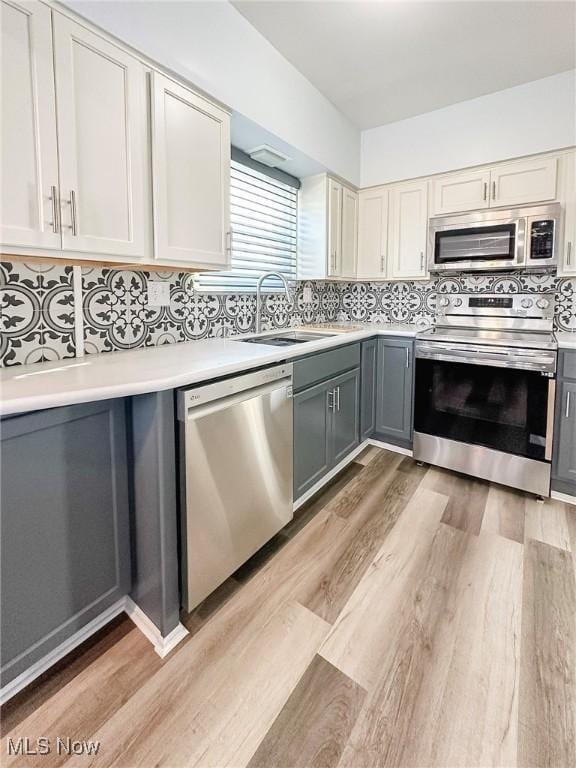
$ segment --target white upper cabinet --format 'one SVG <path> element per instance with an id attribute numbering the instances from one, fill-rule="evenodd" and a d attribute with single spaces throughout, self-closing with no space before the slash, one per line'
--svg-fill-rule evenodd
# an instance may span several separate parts
<path id="1" fill-rule="evenodd" d="M 472 210 L 478 210 L 490 207 L 508 207 L 549 201 L 557 198 L 557 158 L 548 156 L 524 161 L 513 162 L 464 173 L 455 173 L 434 179 L 432 185 L 432 215 L 440 215 Z"/>
<path id="2" fill-rule="evenodd" d="M 357 271 L 357 278 L 362 279 L 385 279 L 387 264 L 388 224 L 388 189 L 379 189 L 360 191 L 359 196 L 358 252 Z"/>
<path id="3" fill-rule="evenodd" d="M 426 258 L 427 225 L 428 213 L 428 182 L 415 182 L 403 184 L 390 190 L 389 229 L 388 276 L 395 279 L 422 279 L 427 277 Z"/>
<path id="4" fill-rule="evenodd" d="M 543 157 L 492 167 L 491 172 L 491 206 L 513 206 L 554 200 L 557 195 L 557 157 Z"/>
<path id="5" fill-rule="evenodd" d="M 146 73 L 142 64 L 130 55 L 62 15 L 54 14 L 55 68 L 60 166 L 60 187 L 62 231 L 62 247 L 66 250 L 102 255 L 113 255 L 140 259 L 148 256 L 150 223 L 147 170 L 146 135 Z"/>
<path id="6" fill-rule="evenodd" d="M 576 275 L 576 149 L 560 158 L 560 176 L 561 194 L 564 204 L 564 232 L 560 242 L 559 257 L 559 273 L 563 275 Z"/>
<path id="7" fill-rule="evenodd" d="M 51 11 L 48 7 L 38 2 L 21 3 L 1 1 L 2 76 L 1 112 L 2 116 L 1 145 L 1 174 L 0 241 L 3 247 L 9 246 L 54 249 L 60 248 L 60 237 L 58 225 L 58 164 L 52 55 Z"/>
<path id="8" fill-rule="evenodd" d="M 432 200 L 432 215 L 437 215 L 488 208 L 490 199 L 490 169 L 466 173 L 460 173 L 436 179 L 433 183 Z"/>
<path id="9" fill-rule="evenodd" d="M 357 269 L 358 202 L 358 195 L 355 191 L 343 186 L 342 196 L 341 253 L 340 277 L 355 278 Z"/>
<path id="10" fill-rule="evenodd" d="M 341 183 L 329 178 L 327 181 L 328 185 L 328 275 L 336 277 L 340 276 L 342 268 L 342 213 L 343 187 Z"/>
<path id="11" fill-rule="evenodd" d="M 183 262 L 206 268 L 227 268 L 230 256 L 227 245 L 229 228 L 230 126 L 229 114 L 190 90 L 155 72 L 152 75 L 152 108 L 153 120 L 152 133 L 154 204 L 155 258 L 169 262 Z"/>

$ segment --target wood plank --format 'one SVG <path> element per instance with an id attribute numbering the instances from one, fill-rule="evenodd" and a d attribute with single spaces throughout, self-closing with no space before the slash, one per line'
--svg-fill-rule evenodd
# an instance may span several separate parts
<path id="1" fill-rule="evenodd" d="M 380 665 L 340 764 L 352 768 L 394 766 L 399 768 L 461 766 L 515 766 L 516 753 L 520 616 L 518 610 L 522 581 L 522 546 L 503 538 L 484 534 L 476 537 L 441 523 L 429 549 L 425 564 L 405 595 L 407 603 L 398 606 L 380 640 L 386 649 L 380 656 Z"/>
<path id="2" fill-rule="evenodd" d="M 316 655 L 249 763 L 249 768 L 308 768 L 313 765 L 328 768 L 336 766 L 358 715 L 365 696 L 364 690 L 321 657 Z"/>
<path id="3" fill-rule="evenodd" d="M 431 550 L 438 531 L 438 526 L 448 500 L 445 496 L 420 488 L 415 493 L 370 566 L 345 605 L 321 649 L 320 654 L 363 687 L 369 690 L 391 648 L 398 639 L 397 632 L 402 617 L 413 599 L 421 603 L 422 595 L 419 591 L 426 569 L 430 567 Z M 428 582 L 428 588 L 437 593 L 438 577 L 435 581 Z M 449 546 L 451 537 L 444 532 L 442 542 Z"/>
<path id="4" fill-rule="evenodd" d="M 483 532 L 499 535 L 522 544 L 524 540 L 525 506 L 525 500 L 524 495 L 516 490 L 497 485 L 490 485 L 486 502 L 481 528 Z"/>
<path id="5" fill-rule="evenodd" d="M 550 766 L 557 768 L 572 768 L 576 763 L 576 587 L 570 553 L 535 540 L 530 540 L 525 544 L 524 585 L 522 607 L 522 625 L 518 761 L 520 768 Z"/>
<path id="6" fill-rule="evenodd" d="M 377 447 L 378 446 L 368 445 L 354 460 L 355 462 L 362 465 L 366 465 L 383 450 Z"/>
<path id="7" fill-rule="evenodd" d="M 414 494 L 421 481 L 420 472 L 383 471 L 370 486 L 349 512 L 351 525 L 356 527 L 354 534 L 348 537 L 348 543 L 338 559 L 332 561 L 319 582 L 311 584 L 311 588 L 306 597 L 302 597 L 303 604 L 330 623 L 334 622 L 382 544 Z M 379 462 L 377 457 L 372 464 Z"/>
<path id="8" fill-rule="evenodd" d="M 386 482 L 386 478 L 390 476 L 402 461 L 402 455 L 382 450 L 369 464 L 365 466 L 347 486 L 334 498 L 326 505 L 325 509 L 333 514 L 346 519 L 350 518 L 361 505 L 362 501 L 372 490 L 375 484 L 381 485 Z"/>
<path id="9" fill-rule="evenodd" d="M 477 535 L 480 531 L 490 484 L 486 481 L 459 474 L 451 471 L 431 466 L 423 482 L 424 487 L 450 497 L 442 522 L 464 531 Z"/>
<path id="10" fill-rule="evenodd" d="M 50 698 L 8 733 L 3 731 L 3 737 L 0 748 L 7 761 L 2 765 L 32 765 L 55 766 L 62 765 L 67 759 L 66 754 L 59 754 L 54 748 L 48 755 L 7 757 L 7 738 L 27 737 L 33 741 L 41 736 L 50 738 L 54 745 L 57 736 L 75 739 L 86 739 L 121 709 L 125 703 L 161 668 L 162 662 L 147 639 L 130 623 L 132 630 L 96 659 L 71 681 L 60 690 L 58 695 Z"/>
<path id="11" fill-rule="evenodd" d="M 92 738 L 101 741 L 101 752 L 88 764 L 98 766 L 173 766 L 177 765 L 198 766 L 239 767 L 247 764 L 282 709 L 290 694 L 311 662 L 329 627 L 322 619 L 296 603 L 288 603 L 279 607 L 259 630 L 230 647 L 226 653 L 198 665 L 194 645 L 202 631 L 177 654 L 112 718 Z M 189 668 L 195 666 L 195 675 L 182 684 L 183 665 Z"/>
<path id="12" fill-rule="evenodd" d="M 282 530 L 282 534 L 290 538 L 294 537 L 300 531 L 344 489 L 345 489 L 351 480 L 362 470 L 362 466 L 352 461 L 348 466 L 309 500 L 302 505 L 294 514 L 293 520 L 286 525 Z"/>
<path id="13" fill-rule="evenodd" d="M 533 539 L 564 550 L 570 550 L 571 546 L 569 529 L 566 514 L 567 504 L 550 498 L 546 499 L 542 502 L 538 502 L 535 498 L 526 496 L 526 505 L 525 536 L 526 540 Z"/>

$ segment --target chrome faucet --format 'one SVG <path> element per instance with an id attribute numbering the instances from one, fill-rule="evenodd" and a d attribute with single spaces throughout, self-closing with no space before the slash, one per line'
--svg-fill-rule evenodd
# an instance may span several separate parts
<path id="1" fill-rule="evenodd" d="M 287 282 L 284 276 L 277 272 L 269 272 L 264 274 L 258 279 L 256 291 L 256 306 L 255 329 L 256 333 L 261 333 L 261 302 L 262 304 L 261 292 L 262 284 L 267 278 L 272 277 L 278 278 L 283 284 L 288 301 L 290 301 L 291 296 Z"/>

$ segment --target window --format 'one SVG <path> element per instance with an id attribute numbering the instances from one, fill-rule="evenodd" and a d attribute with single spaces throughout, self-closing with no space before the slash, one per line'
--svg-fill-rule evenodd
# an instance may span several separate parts
<path id="1" fill-rule="evenodd" d="M 201 273 L 196 281 L 199 288 L 208 292 L 241 292 L 254 291 L 259 277 L 265 272 L 273 271 L 280 272 L 288 281 L 296 279 L 297 223 L 297 208 L 298 180 L 281 171 L 267 169 L 236 150 L 232 150 L 230 199 L 232 268 L 229 272 Z M 281 288 L 281 283 L 271 278 L 266 284 L 267 291 Z"/>

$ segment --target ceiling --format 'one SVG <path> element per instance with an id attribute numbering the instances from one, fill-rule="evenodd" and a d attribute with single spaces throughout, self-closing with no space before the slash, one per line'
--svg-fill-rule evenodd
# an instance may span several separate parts
<path id="1" fill-rule="evenodd" d="M 344 114 L 360 128 L 365 129 L 406 118 L 571 69 L 576 67 L 576 3 L 551 0 L 522 0 L 494 2 L 490 0 L 453 1 L 387 0 L 324 1 L 310 0 L 237 0 L 232 3 L 246 19 Z"/>

